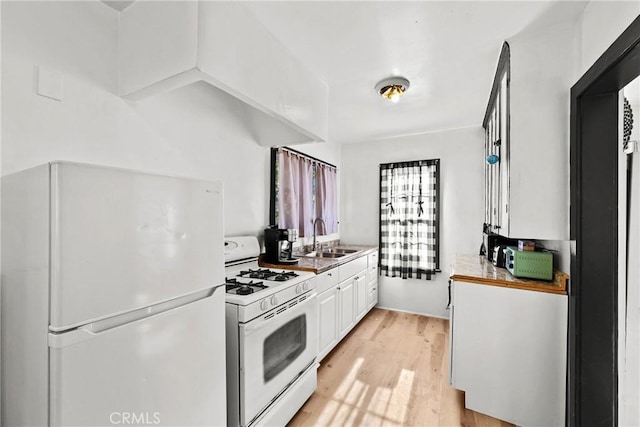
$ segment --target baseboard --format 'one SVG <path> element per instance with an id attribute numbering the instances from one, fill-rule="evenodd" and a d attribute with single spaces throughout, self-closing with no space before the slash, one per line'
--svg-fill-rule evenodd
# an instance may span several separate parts
<path id="1" fill-rule="evenodd" d="M 404 310 L 400 310 L 395 308 L 384 307 L 379 305 L 377 305 L 372 308 L 378 308 L 390 311 L 393 311 L 403 313 L 418 315 L 435 318 L 447 320 L 450 318 L 447 316 L 442 316 L 426 313 L 421 313 Z"/>

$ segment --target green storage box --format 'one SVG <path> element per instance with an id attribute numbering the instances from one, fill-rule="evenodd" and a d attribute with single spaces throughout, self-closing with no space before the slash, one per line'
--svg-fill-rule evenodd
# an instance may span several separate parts
<path id="1" fill-rule="evenodd" d="M 553 280 L 553 256 L 551 252 L 539 251 L 521 251 L 514 247 L 507 247 L 506 254 L 505 265 L 508 271 L 516 277 L 549 280 Z"/>

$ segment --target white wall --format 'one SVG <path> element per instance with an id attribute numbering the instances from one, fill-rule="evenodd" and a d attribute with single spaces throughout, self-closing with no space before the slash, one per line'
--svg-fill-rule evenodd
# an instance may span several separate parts
<path id="1" fill-rule="evenodd" d="M 245 126 L 243 110 L 245 106 L 209 85 L 202 83 L 136 103 L 129 102 L 117 97 L 117 75 L 118 13 L 97 0 L 78 2 L 2 2 L 2 173 L 6 174 L 56 159 L 116 166 L 172 175 L 225 181 L 225 231 L 226 235 L 259 234 L 268 223 L 269 149 L 259 146 Z M 34 93 L 34 66 L 41 66 L 60 74 L 63 85 L 62 100 L 56 101 Z"/>
<path id="2" fill-rule="evenodd" d="M 573 83 L 572 79 L 576 21 L 566 21 L 555 25 L 520 33 L 509 39 L 511 79 L 510 94 L 510 153 L 509 176 L 510 184 L 509 201 L 509 236 L 513 238 L 528 238 L 554 240 L 567 240 L 569 236 L 569 136 L 570 88 Z"/>
<path id="3" fill-rule="evenodd" d="M 483 198 L 483 152 L 484 136 L 482 128 L 478 127 L 411 136 L 388 140 L 344 145 L 342 149 L 341 240 L 348 243 L 378 245 L 379 225 L 379 164 L 405 160 L 440 159 L 441 221 L 440 231 L 441 235 L 440 262 L 442 271 L 431 281 L 410 279 L 406 280 L 379 277 L 379 306 L 392 309 L 440 317 L 448 317 L 446 309 L 448 293 L 447 289 L 450 267 L 456 254 L 477 254 L 482 242 Z"/>
<path id="4" fill-rule="evenodd" d="M 633 21 L 640 13 L 640 1 L 636 0 L 629 1 L 590 1 L 583 11 L 580 22 L 580 41 L 578 67 L 576 71 L 576 81 L 587 71 L 604 52 Z"/>

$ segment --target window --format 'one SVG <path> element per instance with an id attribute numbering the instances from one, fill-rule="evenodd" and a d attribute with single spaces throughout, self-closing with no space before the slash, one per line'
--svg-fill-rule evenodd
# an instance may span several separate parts
<path id="1" fill-rule="evenodd" d="M 485 131 L 485 152 L 484 158 L 488 160 L 484 163 L 485 195 L 485 209 L 483 230 L 487 234 L 494 233 L 509 236 L 509 192 L 510 145 L 509 138 L 510 127 L 509 120 L 510 98 L 510 54 L 509 45 L 505 41 L 503 45 L 483 122 L 483 127 Z"/>
<path id="2" fill-rule="evenodd" d="M 337 206 L 337 171 L 336 167 L 327 163 L 288 148 L 283 147 L 272 149 L 272 185 L 270 223 L 284 229 L 297 229 L 300 237 L 312 236 L 314 220 L 318 218 L 323 219 L 317 223 L 317 235 L 325 235 L 337 233 L 338 229 Z"/>
<path id="3" fill-rule="evenodd" d="M 413 278 L 429 280 L 439 269 L 439 159 L 385 164 L 380 164 L 380 273 L 389 277 Z"/>

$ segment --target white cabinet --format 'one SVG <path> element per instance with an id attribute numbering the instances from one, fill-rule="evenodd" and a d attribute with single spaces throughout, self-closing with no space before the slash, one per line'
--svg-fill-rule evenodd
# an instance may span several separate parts
<path id="1" fill-rule="evenodd" d="M 368 265 L 370 255 L 363 256 L 318 275 L 317 285 L 319 309 L 319 347 L 318 361 L 322 360 L 335 346 L 343 337 L 347 335 L 375 304 L 371 305 L 370 280 Z M 377 302 L 377 288 L 375 295 Z"/>
<path id="2" fill-rule="evenodd" d="M 367 269 L 368 263 L 368 256 L 362 256 L 351 261 L 347 263 L 340 265 L 338 268 L 341 282 L 351 278 L 357 275 L 363 275 Z"/>
<path id="3" fill-rule="evenodd" d="M 368 266 L 366 278 L 367 284 L 367 301 L 368 309 L 372 308 L 377 304 L 378 300 L 378 253 L 377 251 L 368 255 Z"/>
<path id="4" fill-rule="evenodd" d="M 337 270 L 330 270 L 317 276 L 317 283 L 319 311 L 319 348 L 318 360 L 320 360 L 329 353 L 338 342 L 339 338 L 340 306 L 340 296 L 338 288 L 339 278 Z"/>
<path id="5" fill-rule="evenodd" d="M 340 330 L 339 335 L 341 340 L 355 325 L 355 301 L 356 303 L 355 282 L 352 278 L 341 283 L 338 288 L 340 299 Z"/>
<path id="6" fill-rule="evenodd" d="M 341 317 L 340 322 L 340 338 L 344 337 L 355 325 L 357 320 L 363 317 L 365 313 L 366 307 L 365 301 L 366 297 L 366 282 L 367 256 L 362 256 L 338 267 L 340 279 L 339 289 L 340 291 L 340 313 Z"/>
<path id="7" fill-rule="evenodd" d="M 453 285 L 453 295 L 451 316 L 450 359 L 450 382 L 456 388 L 465 391 L 465 407 L 522 426 L 564 426 L 565 415 L 567 307 L 567 296 L 550 293 L 455 281 Z"/>
<path id="8" fill-rule="evenodd" d="M 320 274 L 316 276 L 317 282 L 317 291 L 319 295 L 323 294 L 326 291 L 337 286 L 340 281 L 339 272 L 337 269 L 333 269 Z"/>
<path id="9" fill-rule="evenodd" d="M 355 309 L 356 320 L 358 321 L 364 317 L 368 310 L 367 285 L 366 274 L 362 274 L 354 278 L 354 282 L 356 297 L 356 311 Z"/>
<path id="10" fill-rule="evenodd" d="M 319 295 L 318 299 L 319 307 L 319 353 L 318 360 L 322 359 L 338 342 L 339 338 L 338 324 L 339 316 L 339 292 L 336 286 Z"/>

